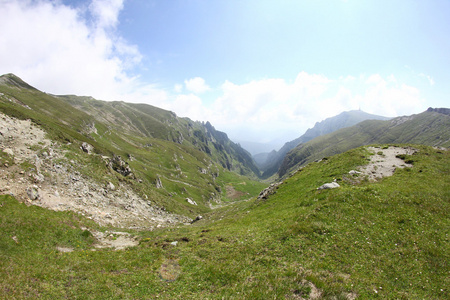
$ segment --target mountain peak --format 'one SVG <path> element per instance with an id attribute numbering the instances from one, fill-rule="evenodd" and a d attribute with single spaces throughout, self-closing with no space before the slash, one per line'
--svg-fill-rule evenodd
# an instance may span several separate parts
<path id="1" fill-rule="evenodd" d="M 8 85 L 12 86 L 17 87 L 28 89 L 36 90 L 37 89 L 28 84 L 20 78 L 14 74 L 13 73 L 9 73 L 0 76 L 0 84 Z"/>

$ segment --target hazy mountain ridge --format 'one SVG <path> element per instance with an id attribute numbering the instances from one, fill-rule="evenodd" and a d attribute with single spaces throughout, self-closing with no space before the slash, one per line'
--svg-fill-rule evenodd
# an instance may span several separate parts
<path id="1" fill-rule="evenodd" d="M 390 118 L 371 114 L 358 110 L 349 111 L 343 112 L 336 116 L 328 118 L 322 121 L 316 123 L 314 127 L 310 128 L 300 137 L 284 144 L 284 146 L 277 151 L 274 150 L 266 155 L 262 155 L 254 156 L 254 158 L 263 173 L 262 177 L 267 178 L 277 173 L 287 153 L 300 144 L 305 143 L 319 136 L 347 127 L 354 125 L 362 121 L 371 119 L 378 120 L 386 120 Z M 265 161 L 263 160 L 265 156 Z"/>
<path id="2" fill-rule="evenodd" d="M 289 170 L 292 170 L 318 159 L 344 152 L 350 149 L 369 144 L 392 143 L 412 143 L 442 147 L 450 147 L 450 122 L 449 109 L 445 108 L 430 108 L 426 111 L 419 114 L 408 116 L 403 116 L 384 121 L 380 120 L 367 120 L 350 127 L 341 129 L 335 132 L 320 136 L 308 142 L 299 145 L 290 151 L 285 157 L 278 172 L 280 177 L 284 176 Z"/>

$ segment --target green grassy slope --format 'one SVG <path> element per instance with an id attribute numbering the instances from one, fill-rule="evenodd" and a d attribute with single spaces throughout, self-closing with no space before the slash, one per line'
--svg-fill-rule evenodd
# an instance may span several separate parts
<path id="1" fill-rule="evenodd" d="M 174 113 L 150 105 L 142 104 L 136 104 L 121 102 L 107 102 L 98 100 L 88 97 L 82 97 L 69 95 L 58 97 L 78 109 L 88 114 L 104 124 L 107 124 L 109 131 L 114 131 L 123 135 L 140 136 L 165 140 L 180 144 L 191 146 L 205 153 L 228 170 L 237 172 L 242 175 L 252 176 L 255 177 L 259 175 L 259 171 L 252 159 L 250 154 L 239 146 L 231 141 L 226 134 L 218 131 L 208 122 L 207 123 L 195 122 L 187 118 L 179 118 Z"/>
<path id="2" fill-rule="evenodd" d="M 65 96 L 52 96 L 31 87 L 13 74 L 0 76 L 0 112 L 22 119 L 30 119 L 48 132 L 49 138 L 59 143 L 69 152 L 68 156 L 80 166 L 84 166 L 81 171 L 85 175 L 101 183 L 125 181 L 144 198 L 149 197 L 156 206 L 163 207 L 168 211 L 193 217 L 210 210 L 209 204 L 213 199 L 226 198 L 226 183 L 221 177 L 234 178 L 235 181 L 252 181 L 247 179 L 241 179 L 241 175 L 256 177 L 254 165 L 249 154 L 229 140 L 226 135 L 215 130 L 212 126 L 177 117 L 173 113 L 148 105 L 98 101 L 89 97 Z M 114 176 L 106 166 L 101 156 L 111 157 L 118 154 L 132 169 L 134 177 Z M 97 155 L 87 155 L 79 149 L 83 142 L 91 143 Z M 186 198 L 192 198 L 199 206 L 193 206 L 188 204 Z M 157 177 L 161 180 L 163 188 L 156 189 Z M 247 187 L 254 185 L 263 188 L 264 184 L 254 182 Z M 257 193 L 253 187 L 244 193 Z M 223 137 L 218 141 L 217 136 Z"/>
<path id="3" fill-rule="evenodd" d="M 288 153 L 285 157 L 278 172 L 280 177 L 284 176 L 288 172 L 308 163 L 321 158 L 333 155 L 364 145 L 375 143 L 412 143 L 444 147 L 450 147 L 450 116 L 446 114 L 436 112 L 431 109 L 420 114 L 416 115 L 395 118 L 387 121 L 371 120 L 365 121 L 351 127 L 342 129 L 332 133 L 318 137 L 306 143 L 299 145 Z"/>
<path id="4" fill-rule="evenodd" d="M 370 154 L 363 148 L 355 149 L 320 162 L 310 164 L 280 185 L 276 193 L 263 201 L 242 202 L 216 210 L 191 226 L 138 233 L 141 239 L 140 246 L 121 251 L 103 250 L 90 252 L 92 240 L 88 234 L 79 229 L 80 225 L 95 226 L 87 220 L 74 214 L 49 211 L 36 207 L 28 207 L 7 196 L 0 197 L 0 227 L 2 231 L 0 238 L 0 298 L 12 299 L 32 298 L 117 299 L 270 299 L 281 298 L 294 299 L 307 298 L 312 291 L 326 299 L 449 299 L 450 219 L 450 153 L 423 146 L 414 146 L 419 152 L 405 158 L 413 162 L 413 168 L 397 170 L 393 176 L 372 183 L 363 180 L 358 184 L 346 175 L 349 171 L 367 163 Z M 341 185 L 339 189 L 318 191 L 317 187 L 335 178 Z M 75 247 L 75 252 L 61 253 L 55 250 L 56 246 Z"/>

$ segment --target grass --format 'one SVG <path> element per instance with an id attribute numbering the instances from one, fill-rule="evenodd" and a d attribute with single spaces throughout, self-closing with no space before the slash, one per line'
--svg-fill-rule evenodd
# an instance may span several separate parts
<path id="1" fill-rule="evenodd" d="M 177 117 L 172 113 L 155 107 L 121 102 L 107 102 L 95 100 L 89 97 L 65 96 L 55 97 L 33 89 L 14 75 L 5 75 L 4 79 L 11 83 L 0 85 L 0 111 L 11 116 L 21 119 L 30 119 L 47 131 L 49 139 L 57 142 L 67 152 L 66 160 L 73 161 L 72 165 L 82 174 L 101 184 L 111 182 L 117 186 L 119 181 L 125 183 L 144 198 L 150 198 L 153 204 L 170 212 L 194 216 L 210 211 L 209 202 L 211 198 L 218 198 L 228 182 L 220 177 L 240 177 L 227 169 L 225 162 L 232 163 L 234 170 L 249 175 L 251 170 L 238 160 L 242 158 L 230 141 L 225 140 L 225 144 L 219 146 L 227 149 L 227 154 L 216 149 L 217 145 L 207 139 L 207 134 L 204 124 Z M 120 155 L 132 168 L 134 176 L 124 177 L 106 168 L 106 162 L 101 156 L 113 157 L 113 154 Z M 262 185 L 251 179 L 252 184 L 237 187 L 242 193 L 254 196 Z M 93 145 L 95 155 L 88 155 L 79 149 L 83 141 Z M 190 206 L 185 202 L 188 197 L 197 202 L 199 206 Z M 155 183 L 159 176 L 163 184 L 163 189 L 156 189 Z M 185 138 L 183 143 L 174 142 L 181 134 Z M 198 131 L 199 139 L 190 134 L 190 130 Z M 32 150 L 41 151 L 47 150 L 35 145 Z M 201 150 L 207 146 L 210 151 L 209 155 Z M 209 133 L 219 135 L 211 126 Z M 202 174 L 199 170 L 207 170 L 207 174 Z"/>
<path id="2" fill-rule="evenodd" d="M 449 237 L 450 163 L 448 151 L 439 151 L 429 147 L 413 145 L 420 151 L 404 159 L 414 159 L 414 167 L 397 170 L 394 176 L 375 182 L 354 183 L 346 179 L 348 171 L 366 163 L 369 153 L 362 147 L 307 166 L 283 183 L 274 195 L 263 201 L 243 201 L 214 210 L 192 225 L 146 232 L 136 232 L 141 241 L 139 246 L 121 251 L 103 250 L 91 252 L 92 238 L 81 230 L 79 226 L 96 227 L 93 223 L 75 214 L 50 211 L 18 203 L 10 196 L 1 196 L 1 264 L 0 297 L 11 299 L 31 298 L 130 299 L 174 299 L 245 299 L 306 298 L 314 288 L 319 288 L 322 298 L 344 299 L 355 295 L 361 299 L 448 299 L 450 245 Z M 341 184 L 340 189 L 317 191 L 317 187 L 335 179 Z M 71 253 L 60 253 L 54 250 L 56 245 L 72 246 L 77 249 Z M 18 243 L 11 236 L 16 236 Z"/>

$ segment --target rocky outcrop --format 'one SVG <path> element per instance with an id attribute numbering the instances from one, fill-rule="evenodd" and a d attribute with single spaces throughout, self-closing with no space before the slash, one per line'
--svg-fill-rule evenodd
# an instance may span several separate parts
<path id="1" fill-rule="evenodd" d="M 124 176 L 130 176 L 132 175 L 132 171 L 127 162 L 124 161 L 120 156 L 116 155 L 114 155 L 112 159 L 111 158 L 107 165 L 115 171 Z"/>
<path id="2" fill-rule="evenodd" d="M 263 200 L 267 199 L 270 195 L 272 195 L 276 193 L 276 191 L 282 183 L 283 182 L 280 182 L 272 184 L 271 185 L 259 193 L 257 200 Z"/>

